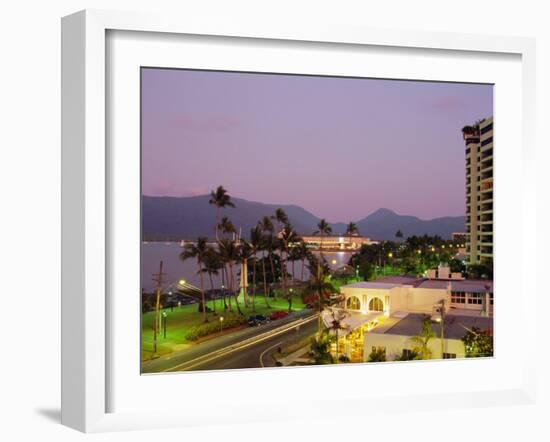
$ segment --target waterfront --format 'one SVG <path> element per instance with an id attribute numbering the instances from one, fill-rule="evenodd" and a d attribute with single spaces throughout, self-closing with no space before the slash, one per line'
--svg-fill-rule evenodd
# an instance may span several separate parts
<path id="1" fill-rule="evenodd" d="M 169 242 L 149 242 L 141 244 L 141 287 L 147 292 L 153 291 L 155 287 L 155 283 L 152 279 L 153 273 L 157 273 L 159 269 L 159 264 L 162 259 L 163 263 L 163 272 L 166 273 L 165 278 L 166 283 L 165 286 L 182 278 L 196 286 L 200 286 L 200 278 L 198 274 L 198 267 L 196 261 L 191 259 L 184 262 L 179 259 L 182 248 L 179 243 Z M 332 270 L 339 268 L 348 263 L 351 253 L 349 252 L 342 252 L 324 251 L 323 254 Z M 294 266 L 297 279 L 301 278 L 302 265 L 301 261 L 295 261 Z M 221 283 L 219 279 L 214 276 L 214 283 L 215 287 L 219 287 Z M 304 274 L 305 279 L 309 277 L 306 260 Z M 292 262 L 287 264 L 288 272 L 292 273 Z M 209 281 L 205 281 L 205 288 L 209 288 Z"/>

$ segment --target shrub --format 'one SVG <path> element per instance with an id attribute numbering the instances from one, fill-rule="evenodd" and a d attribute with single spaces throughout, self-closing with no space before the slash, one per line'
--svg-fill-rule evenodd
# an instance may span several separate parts
<path id="1" fill-rule="evenodd" d="M 218 320 L 191 327 L 189 329 L 185 335 L 185 339 L 189 341 L 195 341 L 202 337 L 219 332 L 220 330 L 220 324 Z M 235 327 L 239 325 L 245 324 L 247 321 L 244 316 L 237 315 L 235 316 L 230 316 L 224 317 L 223 328 L 230 328 Z"/>

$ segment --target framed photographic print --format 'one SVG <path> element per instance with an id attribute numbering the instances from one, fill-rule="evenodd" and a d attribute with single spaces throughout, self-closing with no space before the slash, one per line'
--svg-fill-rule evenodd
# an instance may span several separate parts
<path id="1" fill-rule="evenodd" d="M 392 412 L 420 406 L 428 408 L 531 402 L 535 383 L 532 362 L 513 357 L 518 344 L 533 345 L 534 323 L 528 320 L 535 295 L 534 283 L 517 264 L 517 258 L 529 255 L 535 215 L 529 172 L 533 139 L 534 51 L 531 39 L 314 27 L 273 29 L 241 23 L 226 24 L 87 10 L 63 19 L 63 423 L 83 431 L 147 428 L 313 416 L 327 405 L 361 415 L 377 410 Z M 230 407 L 246 407 L 247 412 L 235 417 L 223 412 Z M 201 392 L 216 391 L 216 398 Z"/>

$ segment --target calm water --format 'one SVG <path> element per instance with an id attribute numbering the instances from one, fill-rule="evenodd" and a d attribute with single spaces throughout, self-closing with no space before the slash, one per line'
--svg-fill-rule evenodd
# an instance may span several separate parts
<path id="1" fill-rule="evenodd" d="M 152 279 L 152 274 L 158 272 L 160 261 L 163 260 L 163 272 L 166 273 L 165 277 L 166 285 L 184 279 L 190 283 L 198 287 L 200 286 L 200 276 L 197 274 L 198 268 L 196 261 L 191 259 L 183 262 L 178 258 L 182 250 L 179 243 L 142 243 L 141 250 L 141 283 L 143 289 L 148 292 L 154 290 L 156 284 Z M 323 253 L 331 268 L 336 269 L 346 264 L 351 256 L 350 252 L 325 252 Z M 296 278 L 301 279 L 301 260 L 294 263 Z M 207 274 L 205 277 L 205 288 L 209 289 L 210 283 Z M 214 283 L 215 287 L 219 287 L 221 283 L 219 279 L 214 276 Z M 306 266 L 304 272 L 305 278 L 309 277 L 306 260 Z M 288 263 L 288 271 L 292 274 L 292 264 Z M 258 266 L 257 273 L 262 268 Z"/>

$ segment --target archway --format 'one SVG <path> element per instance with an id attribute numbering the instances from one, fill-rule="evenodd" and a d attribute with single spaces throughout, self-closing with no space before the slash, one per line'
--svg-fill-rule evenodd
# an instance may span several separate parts
<path id="1" fill-rule="evenodd" d="M 379 298 L 377 297 L 375 297 L 371 299 L 369 303 L 369 311 L 383 311 L 384 309 L 383 301 Z"/>
<path id="2" fill-rule="evenodd" d="M 359 298 L 355 296 L 350 296 L 346 301 L 346 307 L 347 309 L 356 310 L 360 310 L 361 306 Z"/>

